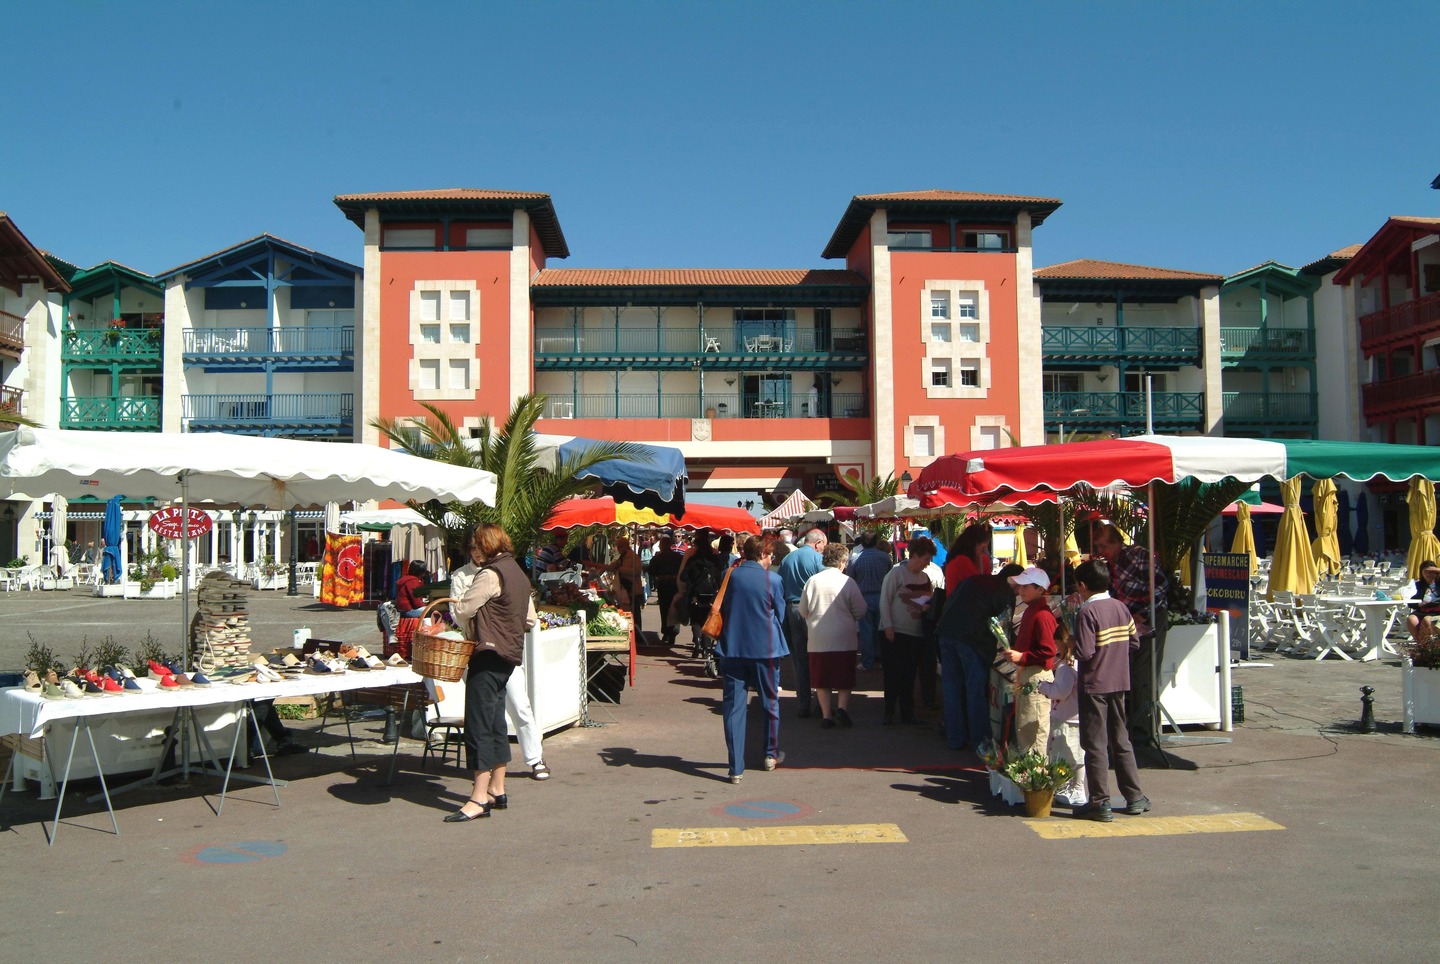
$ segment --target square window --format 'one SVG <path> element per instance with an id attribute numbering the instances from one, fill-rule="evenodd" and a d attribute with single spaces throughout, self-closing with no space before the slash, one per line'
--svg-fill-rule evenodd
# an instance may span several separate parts
<path id="1" fill-rule="evenodd" d="M 963 246 L 968 249 L 987 251 L 996 251 L 1003 250 L 1008 242 L 1008 232 L 988 232 L 963 232 Z"/>
<path id="2" fill-rule="evenodd" d="M 978 324 L 958 324 L 959 340 L 962 342 L 975 343 L 979 343 L 980 339 L 980 329 Z"/>
<path id="3" fill-rule="evenodd" d="M 420 296 L 420 320 L 425 322 L 440 321 L 440 291 L 421 291 Z"/>
<path id="4" fill-rule="evenodd" d="M 436 249 L 436 239 L 437 231 L 433 228 L 388 228 L 384 231 L 383 246 L 387 248 L 402 249 Z"/>
<path id="5" fill-rule="evenodd" d="M 465 230 L 465 245 L 470 248 L 506 248 L 511 245 L 513 230 L 507 227 L 496 227 L 494 228 L 470 228 Z"/>
<path id="6" fill-rule="evenodd" d="M 959 373 L 960 380 L 959 383 L 962 387 L 980 387 L 980 376 L 979 363 L 975 361 L 961 362 Z"/>
<path id="7" fill-rule="evenodd" d="M 951 325 L 947 322 L 941 323 L 932 323 L 930 330 L 931 341 L 935 342 L 948 343 L 951 341 Z"/>
<path id="8" fill-rule="evenodd" d="M 962 318 L 978 318 L 978 312 L 977 301 L 973 295 L 962 295 L 957 300 L 957 317 Z"/>
<path id="9" fill-rule="evenodd" d="M 470 293 L 466 291 L 450 291 L 449 296 L 449 311 L 448 316 L 449 320 L 466 321 L 470 319 Z"/>
<path id="10" fill-rule="evenodd" d="M 978 429 L 977 449 L 988 450 L 999 449 L 1001 440 L 1001 427 L 985 426 Z"/>
<path id="11" fill-rule="evenodd" d="M 951 362 L 947 359 L 936 359 L 931 361 L 931 387 L 949 387 L 951 383 Z"/>
<path id="12" fill-rule="evenodd" d="M 449 327 L 450 342 L 461 344 L 469 344 L 471 340 L 471 326 L 468 324 L 451 324 Z"/>
<path id="13" fill-rule="evenodd" d="M 470 386 L 470 366 L 468 360 L 460 359 L 450 359 L 448 363 L 448 388 L 459 390 L 468 390 Z"/>
<path id="14" fill-rule="evenodd" d="M 419 327 L 421 342 L 425 344 L 440 344 L 440 324 L 421 324 Z"/>
<path id="15" fill-rule="evenodd" d="M 933 426 L 913 426 L 912 431 L 912 458 L 932 458 L 935 454 L 935 430 Z"/>
<path id="16" fill-rule="evenodd" d="M 887 246 L 893 248 L 929 249 L 932 244 L 932 237 L 929 231 L 892 231 L 887 233 Z"/>
<path id="17" fill-rule="evenodd" d="M 420 359 L 418 365 L 418 390 L 437 391 L 440 386 L 440 363 L 438 359 Z"/>
<path id="18" fill-rule="evenodd" d="M 931 309 L 931 318 L 936 319 L 948 319 L 950 315 L 950 296 L 948 291 L 932 291 L 930 295 Z"/>

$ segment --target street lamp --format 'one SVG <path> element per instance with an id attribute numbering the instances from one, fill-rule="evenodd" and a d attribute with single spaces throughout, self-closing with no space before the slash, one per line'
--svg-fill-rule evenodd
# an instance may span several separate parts
<path id="1" fill-rule="evenodd" d="M 913 477 L 908 469 L 900 476 L 900 481 L 903 492 L 908 492 L 908 490 L 913 481 Z"/>

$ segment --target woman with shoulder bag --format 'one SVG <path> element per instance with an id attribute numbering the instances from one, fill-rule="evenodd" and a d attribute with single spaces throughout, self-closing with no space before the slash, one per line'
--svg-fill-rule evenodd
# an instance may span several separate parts
<path id="1" fill-rule="evenodd" d="M 457 811 L 443 818 L 447 822 L 463 822 L 490 816 L 491 809 L 508 809 L 505 781 L 510 752 L 505 713 L 506 686 L 514 668 L 522 663 L 525 631 L 536 622 L 529 578 L 514 559 L 512 540 L 499 525 L 483 523 L 475 528 L 470 544 L 471 562 L 456 572 L 451 589 L 458 595 L 451 609 L 467 638 L 476 641 L 466 676 L 465 736 L 468 767 L 475 773 L 470 799 Z"/>

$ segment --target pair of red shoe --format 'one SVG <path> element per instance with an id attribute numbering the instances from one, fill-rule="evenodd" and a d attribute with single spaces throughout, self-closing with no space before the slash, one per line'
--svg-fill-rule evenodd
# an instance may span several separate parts
<path id="1" fill-rule="evenodd" d="M 189 677 L 164 664 L 149 660 L 149 677 L 158 681 L 160 690 L 170 692 L 193 685 Z"/>

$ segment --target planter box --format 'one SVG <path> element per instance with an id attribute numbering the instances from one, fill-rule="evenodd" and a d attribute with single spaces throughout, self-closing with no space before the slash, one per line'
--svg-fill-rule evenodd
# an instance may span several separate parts
<path id="1" fill-rule="evenodd" d="M 1403 732 L 1413 733 L 1415 723 L 1440 725 L 1440 669 L 1416 668 L 1407 660 L 1402 660 L 1402 673 L 1404 713 Z"/>
<path id="2" fill-rule="evenodd" d="M 125 584 L 102 584 L 94 587 L 93 591 L 93 595 L 101 597 L 107 597 L 120 598 L 125 596 Z"/>
<path id="3" fill-rule="evenodd" d="M 159 580 L 147 591 L 142 592 L 140 583 L 127 581 L 120 587 L 104 587 L 108 588 L 122 588 L 123 599 L 170 599 L 178 596 L 179 580 Z"/>
<path id="4" fill-rule="evenodd" d="M 288 573 L 280 573 L 270 577 L 258 576 L 252 581 L 253 588 L 257 590 L 280 590 L 288 588 Z"/>

